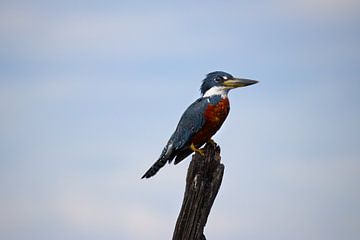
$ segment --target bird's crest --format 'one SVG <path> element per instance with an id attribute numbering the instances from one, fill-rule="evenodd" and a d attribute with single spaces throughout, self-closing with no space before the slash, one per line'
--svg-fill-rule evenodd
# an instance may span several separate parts
<path id="1" fill-rule="evenodd" d="M 200 90 L 202 95 L 204 95 L 206 91 L 215 86 L 216 86 L 222 82 L 222 81 L 233 78 L 233 76 L 232 75 L 222 71 L 215 71 L 206 75 L 206 77 L 203 81 Z"/>

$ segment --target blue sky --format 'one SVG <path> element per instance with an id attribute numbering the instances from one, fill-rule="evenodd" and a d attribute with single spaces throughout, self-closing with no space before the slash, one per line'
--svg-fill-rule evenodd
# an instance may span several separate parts
<path id="1" fill-rule="evenodd" d="M 5 240 L 40 239 L 167 239 L 171 237 L 182 199 L 189 158 L 177 166 L 165 166 L 154 179 L 140 180 L 141 176 L 157 158 L 185 108 L 198 97 L 200 84 L 206 73 L 216 70 L 224 70 L 236 76 L 260 80 L 260 84 L 230 92 L 231 112 L 223 127 L 214 138 L 222 147 L 222 160 L 225 165 L 225 176 L 205 229 L 208 239 L 274 239 L 354 240 L 360 238 L 360 148 L 360 81 L 360 4 L 354 0 L 336 1 L 279 1 L 215 1 L 181 2 L 154 1 L 146 3 L 133 1 L 1 1 L 0 9 L 0 238 Z"/>

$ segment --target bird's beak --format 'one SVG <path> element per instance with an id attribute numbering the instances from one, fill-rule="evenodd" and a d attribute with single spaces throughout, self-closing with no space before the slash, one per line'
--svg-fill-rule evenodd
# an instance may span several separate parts
<path id="1" fill-rule="evenodd" d="M 234 78 L 232 79 L 224 80 L 223 85 L 230 88 L 234 88 L 243 87 L 258 83 L 258 81 L 254 80 L 238 78 Z"/>

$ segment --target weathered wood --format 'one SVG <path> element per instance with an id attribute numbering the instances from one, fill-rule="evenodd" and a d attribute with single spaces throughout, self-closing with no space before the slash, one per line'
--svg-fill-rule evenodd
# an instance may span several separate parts
<path id="1" fill-rule="evenodd" d="M 203 157 L 199 154 L 194 154 L 188 169 L 184 197 L 181 210 L 177 220 L 172 240 L 206 240 L 205 236 L 203 232 L 212 206 L 221 184 L 224 171 L 224 165 L 219 161 L 221 160 L 220 153 L 220 147 L 214 142 L 210 142 L 204 146 L 205 154 Z"/>

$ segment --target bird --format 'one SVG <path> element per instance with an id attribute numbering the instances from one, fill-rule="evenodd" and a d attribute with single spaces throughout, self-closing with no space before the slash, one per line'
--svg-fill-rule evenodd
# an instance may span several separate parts
<path id="1" fill-rule="evenodd" d="M 167 162 L 170 163 L 174 160 L 174 164 L 177 164 L 194 152 L 204 156 L 204 152 L 201 148 L 206 142 L 213 141 L 211 138 L 220 128 L 229 114 L 230 106 L 228 94 L 231 89 L 248 86 L 258 83 L 258 81 L 249 79 L 232 77 L 232 75 L 223 71 L 215 71 L 207 74 L 200 87 L 201 97 L 191 104 L 182 115 L 176 128 L 161 153 L 158 159 L 145 173 L 142 178 L 149 178 L 155 175 Z"/>

